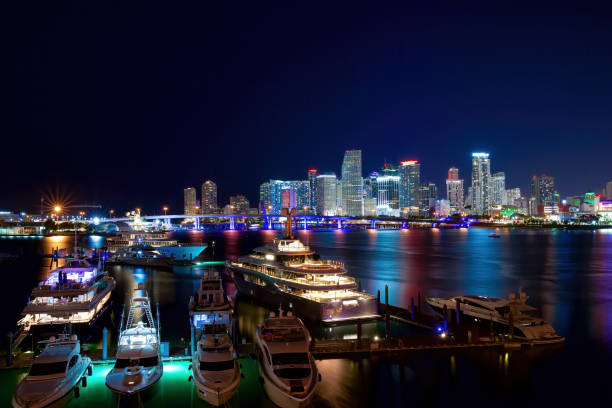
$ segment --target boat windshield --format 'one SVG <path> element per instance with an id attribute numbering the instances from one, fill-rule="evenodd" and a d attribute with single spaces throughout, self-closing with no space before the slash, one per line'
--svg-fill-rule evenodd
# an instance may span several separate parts
<path id="1" fill-rule="evenodd" d="M 121 369 L 128 367 L 140 366 L 147 367 L 152 367 L 158 365 L 158 356 L 145 358 L 137 359 L 117 359 L 114 368 Z"/>
<path id="2" fill-rule="evenodd" d="M 310 368 L 285 368 L 281 369 L 273 370 L 277 376 L 281 378 L 292 379 L 296 379 L 305 378 L 309 376 L 311 372 Z"/>
<path id="3" fill-rule="evenodd" d="M 273 365 L 278 365 L 299 364 L 309 364 L 309 359 L 307 353 L 278 353 L 272 355 Z"/>
<path id="4" fill-rule="evenodd" d="M 61 374 L 65 373 L 67 361 L 59 361 L 61 362 L 45 363 L 34 363 L 31 368 L 29 374 L 31 376 L 41 376 L 48 375 Z"/>
<path id="5" fill-rule="evenodd" d="M 200 371 L 217 371 L 230 370 L 234 368 L 234 360 L 229 360 L 225 361 L 204 362 L 200 362 Z"/>

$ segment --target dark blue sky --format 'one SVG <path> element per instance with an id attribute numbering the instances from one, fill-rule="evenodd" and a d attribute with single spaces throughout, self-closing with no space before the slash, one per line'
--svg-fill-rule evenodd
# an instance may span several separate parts
<path id="1" fill-rule="evenodd" d="M 75 202 L 96 202 L 122 210 L 140 205 L 151 212 L 165 204 L 181 210 L 183 188 L 211 178 L 218 183 L 222 205 L 231 194 L 244 193 L 256 204 L 259 184 L 269 178 L 304 179 L 308 166 L 339 173 L 344 149 L 362 148 L 365 172 L 405 158 L 420 158 L 424 178 L 438 183 L 440 190 L 448 168 L 454 164 L 468 180 L 471 151 L 490 151 L 493 171 L 505 171 L 508 187 L 520 186 L 526 195 L 532 173 L 553 174 L 561 195 L 579 194 L 590 188 L 599 191 L 612 177 L 612 27 L 606 10 L 554 10 L 563 16 L 547 17 L 544 9 L 483 10 L 471 15 L 471 10 L 349 7 L 288 9 L 258 7 L 218 9 L 205 5 L 189 7 L 147 2 L 122 5 L 42 2 L 38 4 L 20 4 L 6 13 L 9 36 L 5 36 L 5 119 L 2 124 L 2 192 L 0 208 L 36 210 L 42 190 L 71 192 Z"/>

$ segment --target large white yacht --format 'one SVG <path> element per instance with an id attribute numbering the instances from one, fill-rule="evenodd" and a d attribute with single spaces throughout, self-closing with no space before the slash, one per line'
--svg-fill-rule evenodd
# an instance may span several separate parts
<path id="1" fill-rule="evenodd" d="M 308 331 L 301 320 L 288 311 L 284 317 L 281 309 L 277 316 L 273 312 L 258 325 L 255 335 L 257 344 L 258 359 L 263 386 L 269 398 L 277 405 L 281 407 L 303 407 L 309 405 L 314 395 L 317 385 L 321 378 L 317 370 L 316 364 L 309 350 L 310 344 L 310 336 Z"/>
<path id="2" fill-rule="evenodd" d="M 518 299 L 514 293 L 510 294 L 508 299 L 495 298 L 479 295 L 467 295 L 454 297 L 449 299 L 437 298 L 426 298 L 427 303 L 439 314 L 443 314 L 444 306 L 449 310 L 456 310 L 458 300 L 461 313 L 472 318 L 474 323 L 483 323 L 490 326 L 493 322 L 494 330 L 506 333 L 510 332 L 510 326 L 513 326 L 514 336 L 534 344 L 548 344 L 564 342 L 565 338 L 557 334 L 552 326 L 544 320 L 525 313 L 536 309 L 526 304 L 528 296 L 520 289 Z"/>
<path id="3" fill-rule="evenodd" d="M 295 308 L 301 316 L 326 323 L 337 323 L 347 321 L 377 318 L 377 300 L 374 296 L 358 291 L 355 279 L 346 275 L 347 271 L 342 263 L 321 259 L 320 256 L 291 235 L 291 216 L 287 218 L 285 238 L 275 239 L 273 243 L 257 248 L 250 254 L 226 263 L 227 268 L 240 292 L 253 297 L 260 301 L 276 307 L 281 303 L 284 307 Z"/>
<path id="4" fill-rule="evenodd" d="M 62 325 L 72 324 L 75 331 L 81 326 L 88 327 L 107 309 L 112 291 L 116 285 L 115 280 L 106 273 L 100 271 L 83 259 L 69 260 L 65 265 L 50 272 L 48 277 L 33 289 L 28 303 L 23 310 L 18 324 L 21 328 L 22 333 L 26 333 L 30 330 L 35 328 L 39 331 L 45 331 L 62 332 Z"/>
<path id="5" fill-rule="evenodd" d="M 121 326 L 115 364 L 106 377 L 105 383 L 114 392 L 127 395 L 135 395 L 150 388 L 162 377 L 163 369 L 160 348 L 159 325 L 156 326 L 152 315 L 149 298 L 144 290 L 136 289 L 132 298 L 125 326 Z"/>
<path id="6" fill-rule="evenodd" d="M 202 243 L 180 243 L 176 240 L 168 238 L 167 233 L 154 231 L 130 230 L 128 231 L 119 231 L 117 236 L 107 238 L 107 248 L 109 252 L 117 252 L 124 248 L 135 246 L 151 247 L 158 251 L 164 256 L 174 258 L 175 262 L 185 262 L 192 261 L 200 255 L 208 246 Z"/>
<path id="7" fill-rule="evenodd" d="M 12 400 L 12 407 L 17 408 L 34 408 L 60 405 L 66 402 L 72 395 L 73 389 L 76 395 L 80 380 L 86 386 L 86 375 L 92 375 L 91 359 L 80 355 L 80 343 L 75 335 L 69 336 L 61 335 L 57 337 L 53 336 L 47 341 L 39 342 L 47 345 L 45 349 L 34 361 L 28 375 L 19 383 Z"/>
<path id="8" fill-rule="evenodd" d="M 162 268 L 171 268 L 174 261 L 173 257 L 164 255 L 156 249 L 150 246 L 136 245 L 128 247 L 121 248 L 107 259 L 107 263 L 115 263 L 136 266 L 140 266 Z"/>

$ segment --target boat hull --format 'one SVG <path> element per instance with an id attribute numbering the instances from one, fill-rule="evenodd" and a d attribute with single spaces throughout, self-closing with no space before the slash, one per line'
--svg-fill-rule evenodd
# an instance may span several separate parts
<path id="1" fill-rule="evenodd" d="M 156 372 L 149 378 L 146 381 L 142 382 L 135 387 L 131 387 L 124 385 L 125 376 L 122 369 L 120 373 L 113 368 L 107 375 L 105 381 L 105 385 L 112 391 L 118 394 L 128 396 L 137 395 L 149 390 L 158 383 L 162 376 L 163 372 L 163 365 L 156 366 Z"/>
<path id="2" fill-rule="evenodd" d="M 200 379 L 198 366 L 199 362 L 196 355 L 193 359 L 192 364 L 192 373 L 194 382 L 199 398 L 215 406 L 225 405 L 236 393 L 238 389 L 240 381 L 240 373 L 236 361 L 235 364 L 235 368 L 238 372 L 231 384 L 228 384 L 220 388 L 216 389 L 212 385 L 205 382 Z"/>
<path id="3" fill-rule="evenodd" d="M 191 261 L 198 257 L 207 247 L 207 245 L 178 245 L 176 246 L 162 246 L 155 248 L 159 251 L 166 256 L 173 257 L 175 262 Z"/>

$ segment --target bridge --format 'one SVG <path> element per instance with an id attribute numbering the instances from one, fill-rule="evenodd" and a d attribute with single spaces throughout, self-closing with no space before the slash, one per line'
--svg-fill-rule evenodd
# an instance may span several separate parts
<path id="1" fill-rule="evenodd" d="M 334 225 L 338 230 L 351 225 L 367 226 L 370 230 L 380 227 L 406 228 L 417 227 L 423 228 L 444 226 L 457 228 L 469 226 L 469 221 L 426 219 L 419 220 L 399 218 L 395 219 L 371 217 L 327 216 L 307 214 L 298 214 L 291 217 L 295 220 L 296 227 L 304 230 L 308 229 L 308 225 L 327 226 Z M 285 217 L 279 214 L 177 214 L 167 215 L 142 215 L 139 219 L 150 221 L 158 220 L 168 227 L 172 225 L 171 220 L 176 219 L 194 219 L 194 229 L 198 230 L 202 229 L 202 224 L 206 224 L 206 221 L 219 220 L 227 220 L 227 222 L 209 222 L 213 224 L 225 224 L 229 230 L 236 230 L 240 224 L 246 224 L 246 219 L 259 219 L 264 221 L 264 229 L 274 229 L 274 224 L 285 224 L 280 219 Z M 112 218 L 101 218 L 97 221 L 104 223 L 129 222 L 134 221 L 134 217 L 126 217 Z"/>

